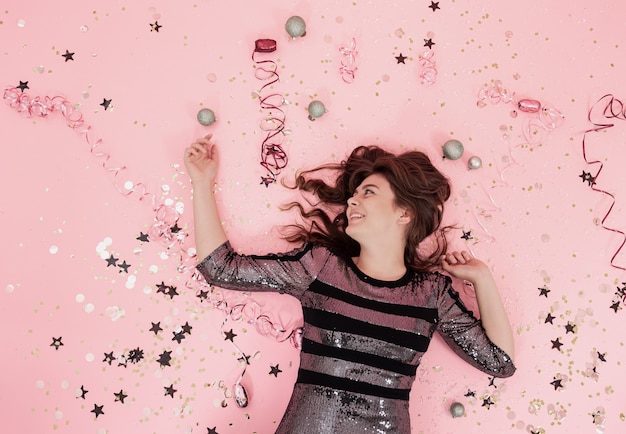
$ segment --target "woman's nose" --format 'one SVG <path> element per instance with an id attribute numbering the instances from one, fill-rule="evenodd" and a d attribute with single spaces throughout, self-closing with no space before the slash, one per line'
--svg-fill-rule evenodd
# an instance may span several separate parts
<path id="1" fill-rule="evenodd" d="M 352 197 L 348 198 L 347 202 L 348 206 L 356 206 L 357 202 L 353 195 Z"/>

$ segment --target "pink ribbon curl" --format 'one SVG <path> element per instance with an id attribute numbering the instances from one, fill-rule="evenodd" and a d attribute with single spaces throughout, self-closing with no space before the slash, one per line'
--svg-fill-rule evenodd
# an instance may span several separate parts
<path id="1" fill-rule="evenodd" d="M 584 132 L 582 140 L 582 151 L 584 160 L 587 164 L 599 166 L 590 183 L 591 190 L 607 196 L 611 199 L 611 204 L 601 221 L 602 228 L 610 232 L 621 235 L 622 240 L 618 248 L 611 258 L 610 265 L 615 268 L 621 270 L 626 271 L 626 267 L 615 265 L 615 260 L 626 243 L 626 236 L 625 232 L 618 229 L 607 226 L 605 223 L 612 211 L 616 203 L 616 199 L 613 194 L 605 190 L 596 187 L 597 180 L 605 165 L 599 160 L 589 160 L 587 156 L 586 141 L 588 133 L 597 132 L 616 126 L 611 120 L 626 120 L 626 108 L 622 102 L 611 94 L 606 94 L 599 99 L 591 108 L 588 113 L 588 120 L 593 126 Z M 600 120 L 594 120 L 595 110 L 601 106 Z"/>
<path id="2" fill-rule="evenodd" d="M 340 75 L 344 82 L 350 84 L 355 80 L 356 72 L 358 69 L 356 65 L 356 59 L 358 53 L 356 49 L 356 39 L 352 38 L 349 46 L 343 46 L 338 49 L 341 55 L 341 65 L 339 69 Z"/>
<path id="3" fill-rule="evenodd" d="M 531 117 L 526 120 L 522 130 L 526 141 L 531 145 L 540 143 L 545 133 L 548 133 L 560 126 L 566 117 L 559 110 L 550 105 L 541 105 L 538 101 L 521 98 L 517 98 L 515 92 L 509 92 L 508 89 L 504 88 L 500 80 L 495 80 L 492 85 L 483 87 L 479 92 L 478 96 L 477 105 L 480 109 L 486 107 L 488 103 L 497 104 L 501 102 L 507 104 L 512 103 L 516 108 L 511 112 L 512 117 L 517 117 L 518 110 L 524 112 L 531 113 Z M 531 101 L 538 104 L 537 110 L 529 111 L 524 109 L 522 104 L 526 101 Z"/>
<path id="4" fill-rule="evenodd" d="M 191 263 L 194 256 L 187 251 L 183 246 L 187 234 L 176 226 L 180 217 L 177 211 L 171 207 L 163 204 L 156 205 L 156 196 L 148 192 L 143 183 L 122 185 L 118 178 L 119 174 L 126 170 L 126 166 L 112 164 L 110 153 L 100 150 L 103 140 L 91 138 L 92 129 L 91 125 L 87 124 L 82 113 L 68 100 L 61 96 L 55 96 L 33 97 L 17 88 L 13 87 L 6 87 L 3 93 L 3 99 L 7 105 L 25 117 L 36 117 L 45 118 L 54 113 L 61 113 L 68 127 L 84 137 L 91 154 L 100 161 L 103 169 L 110 174 L 115 188 L 119 193 L 127 197 L 137 197 L 140 202 L 148 201 L 155 213 L 154 222 L 149 231 L 149 238 L 159 241 L 166 247 L 168 255 L 178 257 L 178 271 L 184 273 L 195 266 Z"/>
<path id="5" fill-rule="evenodd" d="M 260 52 L 255 48 L 252 54 L 252 59 L 256 65 L 255 70 L 255 78 L 266 81 L 257 93 L 261 109 L 266 111 L 267 115 L 260 123 L 260 128 L 268 133 L 261 144 L 260 165 L 267 170 L 267 174 L 261 177 L 261 183 L 267 187 L 276 182 L 277 177 L 288 162 L 288 157 L 282 146 L 284 140 L 286 113 L 279 107 L 286 103 L 285 99 L 282 94 L 276 93 L 262 96 L 263 90 L 269 86 L 278 82 L 280 78 L 277 72 L 277 64 L 272 60 L 257 60 L 256 55 Z"/>
<path id="6" fill-rule="evenodd" d="M 427 49 L 424 53 L 419 55 L 418 61 L 422 69 L 420 73 L 420 80 L 421 84 L 430 85 L 435 84 L 438 72 L 436 66 L 436 64 L 433 59 L 434 57 L 434 51 L 431 49 Z"/>

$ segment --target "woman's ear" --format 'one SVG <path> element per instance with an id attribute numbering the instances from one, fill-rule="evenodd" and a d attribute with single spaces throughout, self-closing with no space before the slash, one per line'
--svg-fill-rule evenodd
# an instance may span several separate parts
<path id="1" fill-rule="evenodd" d="M 401 224 L 406 224 L 410 223 L 412 219 L 412 215 L 409 211 L 405 209 L 401 209 L 401 214 L 398 220 L 398 223 Z"/>

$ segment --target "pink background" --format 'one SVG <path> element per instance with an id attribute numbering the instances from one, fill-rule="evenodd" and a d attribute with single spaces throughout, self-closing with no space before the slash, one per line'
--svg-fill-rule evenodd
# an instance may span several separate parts
<path id="1" fill-rule="evenodd" d="M 619 248 L 624 239 L 626 191 L 624 177 L 626 122 L 616 118 L 614 127 L 586 134 L 587 158 L 604 163 L 593 190 L 580 176 L 585 171 L 595 176 L 601 166 L 585 163 L 582 141 L 592 106 L 600 119 L 604 105 L 595 104 L 605 93 L 626 99 L 623 5 L 614 1 L 491 2 L 442 0 L 434 11 L 427 0 L 379 1 L 180 1 L 124 2 L 119 0 L 36 2 L 7 0 L 0 11 L 0 83 L 5 89 L 27 81 L 30 97 L 63 97 L 84 115 L 83 127 L 71 130 L 60 113 L 28 117 L 3 102 L 0 108 L 1 172 L 0 325 L 2 329 L 0 415 L 2 433 L 273 433 L 285 407 L 297 371 L 297 350 L 255 330 L 262 312 L 276 325 L 294 326 L 300 319 L 296 304 L 277 295 L 245 296 L 215 290 L 211 301 L 197 298 L 200 284 L 190 280 L 188 249 L 192 246 L 190 185 L 182 164 L 182 150 L 194 139 L 211 131 L 220 145 L 219 205 L 230 239 L 241 251 L 254 253 L 286 249 L 271 227 L 292 219 L 278 207 L 294 195 L 279 185 L 261 186 L 260 147 L 265 134 L 258 123 L 266 115 L 254 94 L 265 82 L 255 77 L 251 56 L 256 38 L 275 38 L 279 49 L 261 58 L 277 62 L 280 81 L 261 93 L 278 93 L 286 98 L 284 148 L 290 160 L 281 177 L 329 160 L 338 161 L 356 145 L 375 143 L 396 150 L 418 148 L 427 152 L 454 183 L 446 218 L 459 227 L 450 234 L 454 248 L 467 248 L 492 266 L 513 323 L 517 347 L 517 375 L 495 381 L 461 362 L 436 338 L 419 370 L 410 401 L 414 433 L 624 433 L 626 386 L 623 380 L 624 312 L 618 290 L 625 286 L 626 249 Z M 491 100 L 482 109 L 477 106 L 481 89 L 491 89 L 497 80 L 518 98 L 535 98 L 566 121 L 543 128 L 538 114 L 520 112 L 513 118 L 514 102 Z M 237 347 L 251 358 L 244 379 L 252 402 L 240 410 L 229 395 L 241 371 Z M 432 39 L 437 81 L 422 84 L 424 39 Z M 356 41 L 355 78 L 351 84 L 341 80 L 340 67 L 349 57 L 339 51 Z M 463 142 L 466 151 L 460 160 L 441 160 L 443 143 L 452 137 Z M 291 15 L 304 17 L 307 36 L 292 40 L 284 29 Z M 307 119 L 307 106 L 314 98 L 323 102 L 328 112 L 313 122 Z M 205 128 L 195 116 L 201 107 L 214 109 L 218 122 Z M 248 307 L 246 319 L 227 318 L 225 311 L 240 301 Z M 465 405 L 466 416 L 452 419 L 448 407 L 455 401 Z M 482 157 L 483 168 L 467 170 L 468 157 Z M 159 292 L 159 284 L 175 287 L 178 295 Z M 165 351 L 172 351 L 169 366 L 157 362 Z M 144 357 L 124 362 L 123 358 L 140 349 Z M 154 237 L 145 243 L 136 238 L 149 231 Z M 234 345 L 221 334 L 232 329 Z M 157 334 L 149 330 L 154 322 L 163 329 Z M 71 61 L 62 57 L 66 50 L 75 53 Z M 106 267 L 110 254 L 119 262 Z M 153 210 L 151 199 L 167 218 Z M 173 222 L 183 230 L 172 235 Z M 105 413 L 95 418 L 94 405 Z M 155 224 L 165 231 L 155 237 Z"/>

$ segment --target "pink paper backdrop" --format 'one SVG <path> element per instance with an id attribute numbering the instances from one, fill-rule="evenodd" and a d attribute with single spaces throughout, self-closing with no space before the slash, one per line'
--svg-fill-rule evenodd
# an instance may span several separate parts
<path id="1" fill-rule="evenodd" d="M 182 166 L 182 151 L 193 139 L 211 131 L 219 144 L 222 160 L 218 199 L 230 238 L 240 250 L 253 253 L 286 249 L 272 228 L 291 219 L 278 208 L 293 195 L 278 184 L 266 187 L 259 182 L 266 172 L 258 163 L 265 134 L 258 123 L 267 116 L 255 94 L 267 82 L 257 78 L 251 56 L 256 38 L 275 38 L 279 49 L 258 58 L 275 61 L 280 81 L 260 92 L 285 97 L 283 147 L 290 160 L 280 176 L 330 160 L 339 160 L 357 144 L 377 143 L 394 150 L 417 148 L 427 151 L 455 185 L 446 217 L 459 228 L 450 234 L 454 248 L 467 248 L 492 266 L 515 329 L 518 373 L 511 378 L 494 380 L 462 363 L 436 338 L 419 369 L 411 400 L 414 433 L 616 433 L 625 431 L 624 339 L 623 335 L 626 249 L 622 249 L 626 198 L 624 176 L 626 121 L 604 118 L 605 94 L 625 99 L 624 5 L 614 1 L 490 2 L 481 0 L 368 2 L 362 1 L 177 1 L 128 2 L 120 1 L 5 1 L 0 12 L 0 74 L 3 90 L 22 86 L 24 90 L 4 92 L 5 102 L 20 97 L 24 106 L 0 104 L 1 181 L 0 324 L 2 330 L 0 416 L 2 433 L 272 433 L 283 412 L 296 374 L 297 350 L 255 330 L 263 313 L 276 325 L 296 326 L 301 316 L 294 301 L 275 295 L 249 297 L 216 291 L 206 300 L 188 268 L 192 234 L 190 184 Z M 71 129 L 62 113 L 26 117 L 24 96 L 65 98 L 84 123 Z M 492 95 L 497 80 L 515 97 L 539 100 L 549 112 L 527 113 Z M 240 349 L 249 359 L 244 379 L 252 403 L 240 410 L 229 395 L 242 370 Z M 462 159 L 441 160 L 443 143 L 454 137 L 466 146 Z M 306 37 L 291 39 L 284 24 L 294 14 L 306 20 Z M 324 102 L 328 112 L 315 121 L 308 120 L 307 105 L 314 99 Z M 205 106 L 216 112 L 217 122 L 207 128 L 197 122 L 196 113 Z M 466 416 L 452 419 L 448 406 L 457 401 L 465 406 Z M 224 313 L 238 302 L 248 306 L 240 320 Z M 587 115 L 594 106 L 594 121 L 615 124 L 597 133 Z M 341 63 L 355 72 L 352 83 L 342 81 Z M 470 156 L 482 158 L 481 169 L 467 170 Z M 482 108 L 477 105 L 481 89 L 492 92 Z M 221 332 L 231 330 L 236 335 L 231 343 Z"/>

